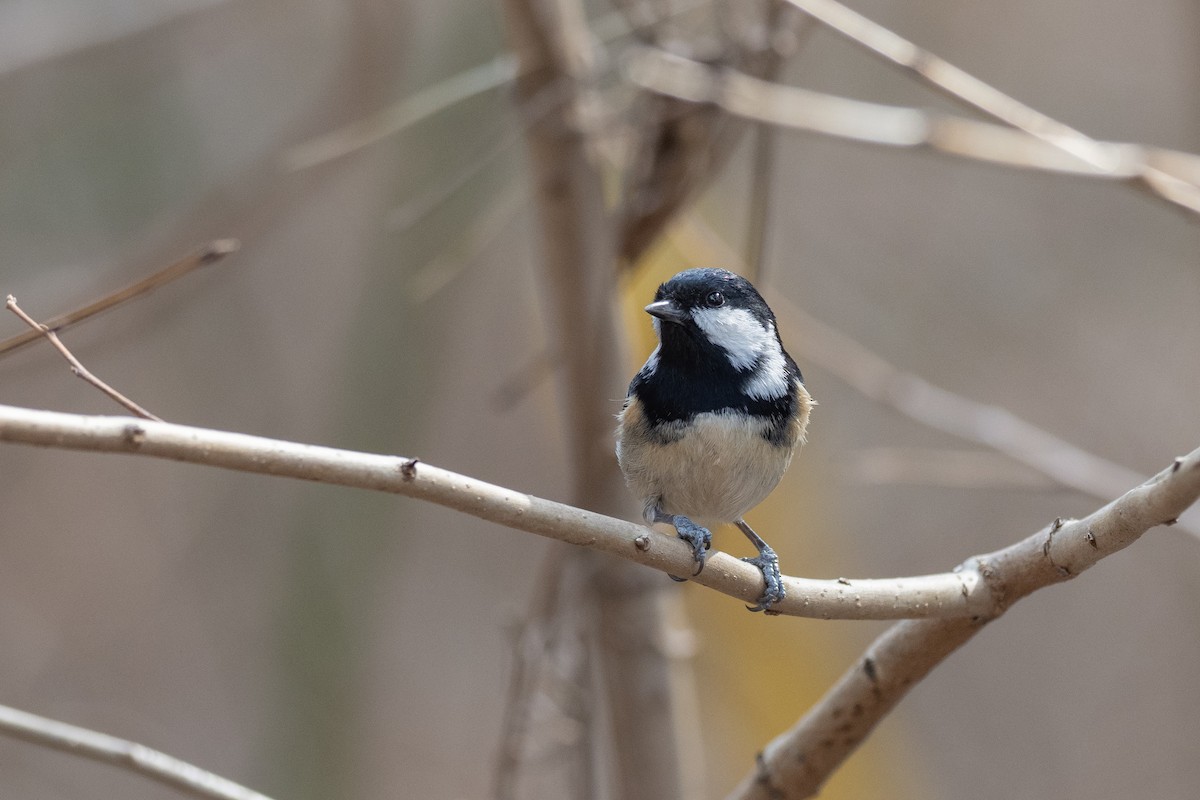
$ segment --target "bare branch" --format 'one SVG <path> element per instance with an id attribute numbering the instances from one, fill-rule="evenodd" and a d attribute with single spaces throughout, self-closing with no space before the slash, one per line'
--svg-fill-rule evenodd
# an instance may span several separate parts
<path id="1" fill-rule="evenodd" d="M 33 319 L 20 308 L 12 295 L 7 295 L 6 308 L 11 311 L 40 335 L 45 337 L 58 351 L 71 366 L 72 372 L 136 415 L 145 419 L 161 421 L 159 417 L 154 415 L 91 373 L 70 351 L 61 341 L 54 331 Z"/>
<path id="2" fill-rule="evenodd" d="M 816 706 L 790 730 L 773 740 L 763 751 L 754 770 L 728 798 L 732 800 L 795 800 L 815 795 L 820 787 L 907 693 L 937 665 L 1018 600 L 1041 588 L 1074 578 L 1106 556 L 1126 547 L 1154 526 L 1170 524 L 1200 496 L 1200 448 L 1082 520 L 1056 520 L 1041 531 L 1009 547 L 974 559 L 982 576 L 1000 600 L 994 614 L 974 619 L 904 621 L 887 630 Z"/>
<path id="3" fill-rule="evenodd" d="M 501 54 L 489 61 L 450 76 L 417 92 L 370 116 L 359 119 L 293 147 L 283 155 L 282 170 L 289 172 L 310 169 L 354 153 L 404 131 L 460 103 L 509 84 L 517 77 L 518 66 L 513 54 Z M 592 30 L 600 41 L 608 42 L 632 32 L 620 12 L 611 12 L 593 21 Z M 672 15 L 691 11 L 711 0 L 691 1 L 671 10 Z"/>
<path id="4" fill-rule="evenodd" d="M 132 284 L 110 293 L 80 308 L 49 319 L 43 324 L 52 331 L 59 331 L 176 280 L 200 267 L 215 263 L 230 254 L 237 251 L 240 243 L 232 238 L 212 241 L 181 259 Z M 32 331 L 0 341 L 0 356 L 19 348 L 43 336 L 40 328 Z"/>
<path id="5" fill-rule="evenodd" d="M 1178 164 L 1173 158 L 1151 163 L 1132 154 L 1132 163 L 1123 165 L 1105 145 L 1003 93 L 975 77 L 834 0 L 785 0 L 801 11 L 894 64 L 910 71 L 948 94 L 1048 143 L 1103 171 L 1136 170 L 1135 184 L 1194 214 L 1200 214 L 1200 188 L 1197 184 L 1195 165 Z"/>
<path id="6" fill-rule="evenodd" d="M 288 172 L 308 169 L 345 156 L 398 133 L 462 101 L 511 82 L 516 73 L 516 61 L 511 55 L 505 54 L 439 82 L 410 96 L 372 116 L 358 120 L 292 148 L 283 155 L 283 169 Z"/>
<path id="7" fill-rule="evenodd" d="M 727 68 L 715 67 L 659 50 L 640 48 L 628 51 L 624 65 L 630 81 L 644 88 L 694 102 L 712 103 L 743 118 L 809 132 L 883 146 L 931 149 L 939 153 L 1011 167 L 1046 171 L 1134 183 L 1191 212 L 1200 214 L 1200 189 L 1194 185 L 1200 177 L 1200 156 L 1139 145 L 1087 139 L 1086 159 L 1071 142 L 988 123 L 925 110 L 861 101 L 768 82 Z M 1172 172 L 1170 178 L 1149 179 L 1148 174 Z"/>
<path id="8" fill-rule="evenodd" d="M 492 522 L 623 558 L 669 574 L 684 574 L 692 561 L 691 548 L 673 536 L 656 534 L 639 525 L 497 486 L 403 457 L 377 455 L 160 422 L 150 422 L 121 417 L 84 416 L 0 405 L 0 441 L 82 450 L 126 453 L 394 493 L 437 503 Z M 955 572 L 904 578 L 826 581 L 785 577 L 788 597 L 777 607 L 780 614 L 833 619 L 969 618 L 994 616 L 1001 611 L 1007 598 L 996 592 L 978 558 L 969 560 Z M 724 553 L 714 553 L 695 582 L 750 603 L 761 594 L 761 573 L 754 567 Z M 1090 565 L 1082 556 L 1100 557 L 1116 549 L 1105 540 L 1079 553 L 1054 553 L 1054 564 L 1069 564 L 1073 574 Z M 1186 506 L 1162 518 L 1158 522 L 1174 521 Z"/>
<path id="9" fill-rule="evenodd" d="M 194 796 L 219 800 L 271 800 L 264 795 L 186 762 L 140 744 L 5 706 L 0 706 L 0 734 L 127 769 Z"/>

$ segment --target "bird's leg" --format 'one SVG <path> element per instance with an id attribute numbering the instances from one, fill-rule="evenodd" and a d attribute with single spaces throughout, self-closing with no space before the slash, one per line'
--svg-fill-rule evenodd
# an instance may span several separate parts
<path id="1" fill-rule="evenodd" d="M 738 520 L 735 524 L 750 540 L 758 550 L 758 557 L 741 559 L 759 568 L 763 575 L 765 585 L 763 594 L 754 607 L 746 607 L 752 611 L 766 611 L 771 606 L 783 600 L 786 594 L 778 562 L 778 557 L 771 547 L 743 520 Z"/>
<path id="2" fill-rule="evenodd" d="M 693 522 L 684 515 L 669 515 L 656 506 L 652 512 L 651 523 L 669 523 L 676 529 L 678 537 L 692 546 L 694 559 L 697 565 L 692 577 L 698 575 L 703 569 L 706 557 L 706 552 L 711 546 L 711 534 L 709 530 Z M 673 580 L 681 582 L 687 579 L 669 575 Z"/>

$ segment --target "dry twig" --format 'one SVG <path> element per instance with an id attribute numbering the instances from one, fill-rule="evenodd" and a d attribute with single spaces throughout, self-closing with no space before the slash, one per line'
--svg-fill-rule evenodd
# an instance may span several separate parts
<path id="1" fill-rule="evenodd" d="M 48 319 L 43 325 L 50 330 L 57 332 L 176 280 L 199 268 L 216 262 L 240 248 L 240 243 L 232 238 L 212 241 L 181 259 L 134 283 L 110 293 L 80 308 Z M 39 338 L 44 333 L 38 329 L 0 341 L 0 356 L 17 349 Z"/>
<path id="2" fill-rule="evenodd" d="M 216 800 L 271 800 L 264 795 L 201 768 L 140 744 L 5 706 L 0 706 L 0 734 L 127 769 L 194 796 Z"/>
<path id="3" fill-rule="evenodd" d="M 875 145 L 906 148 L 927 148 L 943 154 L 1010 167 L 1047 171 L 1132 183 L 1194 213 L 1200 213 L 1200 156 L 1142 145 L 1086 139 L 1086 156 L 1063 140 L 985 122 L 920 109 L 867 102 L 774 83 L 724 67 L 715 67 L 652 48 L 637 48 L 627 52 L 624 64 L 629 80 L 643 88 L 697 103 L 712 103 L 737 116 L 767 124 Z M 1171 181 L 1160 176 L 1172 170 Z M 1161 174 L 1158 179 L 1149 180 L 1147 174 Z"/>
<path id="4" fill-rule="evenodd" d="M 785 0 L 790 4 L 832 29 L 890 62 L 913 73 L 944 92 L 1103 171 L 1126 173 L 1134 184 L 1196 215 L 1200 213 L 1200 173 L 1195 160 L 1149 159 L 1137 147 L 1120 152 L 1024 104 L 834 0 Z"/>
<path id="5" fill-rule="evenodd" d="M 12 295 L 7 295 L 6 308 L 14 313 L 36 332 L 48 340 L 71 366 L 72 372 L 139 417 L 151 420 L 162 421 L 160 419 L 91 373 L 70 351 L 61 341 L 54 331 L 33 319 L 20 308 Z"/>

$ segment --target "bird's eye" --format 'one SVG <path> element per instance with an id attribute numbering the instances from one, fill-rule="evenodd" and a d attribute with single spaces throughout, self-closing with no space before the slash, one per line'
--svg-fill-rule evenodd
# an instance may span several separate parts
<path id="1" fill-rule="evenodd" d="M 716 308 L 725 304 L 725 296 L 719 291 L 712 291 L 706 298 L 706 304 L 712 308 Z"/>

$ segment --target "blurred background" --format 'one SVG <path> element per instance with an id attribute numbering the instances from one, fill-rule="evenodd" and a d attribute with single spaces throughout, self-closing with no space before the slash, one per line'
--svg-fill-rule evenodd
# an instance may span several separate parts
<path id="1" fill-rule="evenodd" d="M 212 238 L 237 237 L 239 253 L 63 335 L 90 370 L 169 421 L 376 452 L 402 454 L 547 498 L 568 499 L 562 416 L 545 355 L 557 336 L 548 310 L 522 125 L 513 108 L 501 7 L 493 3 L 365 0 L 0 0 L 0 290 L 43 319 L 142 277 Z M 144 743 L 281 798 L 490 797 L 518 633 L 555 544 L 407 499 L 143 459 L 0 447 L 0 702 Z M 798 307 L 904 370 L 977 402 L 999 406 L 1091 452 L 1148 476 L 1200 443 L 1200 224 L 1170 206 L 1125 186 L 777 132 L 759 282 L 771 303 Z M 1200 781 L 1200 631 L 1200 541 L 1182 528 L 1161 528 L 1076 582 L 1032 595 L 933 673 L 827 785 L 825 797 L 1187 797 Z M 877 577 L 937 572 L 1102 504 L 976 446 L 927 428 L 860 394 L 820 362 L 781 312 L 781 332 L 817 400 L 808 444 L 779 490 L 752 517 L 791 575 Z M 855 8 L 1021 100 L 1097 137 L 1200 152 L 1200 10 L 1187 2 L 858 0 Z M 702 797 L 723 797 L 752 766 L 754 753 L 801 715 L 885 625 L 750 616 L 733 600 L 693 586 L 670 587 L 676 653 L 688 657 L 696 692 L 686 699 L 704 746 Z M 657 283 L 683 267 L 721 263 L 746 247 L 756 184 L 752 138 L 745 138 L 681 223 L 622 282 L 630 376 L 651 348 L 644 306 Z M 782 68 L 785 82 L 864 100 L 947 109 L 957 106 L 821 29 Z M 142 778 L 14 741 L 0 740 L 0 795 L 37 800 L 174 796 Z M 0 359 L 0 403 L 86 413 L 121 413 L 39 343 Z M 607 47 L 604 78 L 618 95 L 622 46 L 606 4 L 586 6 Z M 739 534 L 719 531 L 715 546 L 747 556 Z M 0 338 L 24 330 L 6 313 Z"/>

